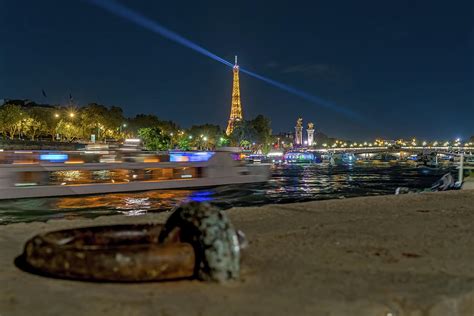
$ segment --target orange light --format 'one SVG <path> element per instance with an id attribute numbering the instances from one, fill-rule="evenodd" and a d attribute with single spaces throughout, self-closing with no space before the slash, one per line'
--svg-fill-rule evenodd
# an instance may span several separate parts
<path id="1" fill-rule="evenodd" d="M 17 160 L 13 161 L 13 164 L 37 164 L 37 162 L 33 160 Z"/>
<path id="2" fill-rule="evenodd" d="M 69 160 L 64 162 L 66 163 L 64 164 L 82 164 L 85 162 L 81 160 Z"/>
<path id="3" fill-rule="evenodd" d="M 161 161 L 157 158 L 148 157 L 150 158 L 145 158 L 144 161 L 146 163 L 152 163 L 159 162 Z"/>

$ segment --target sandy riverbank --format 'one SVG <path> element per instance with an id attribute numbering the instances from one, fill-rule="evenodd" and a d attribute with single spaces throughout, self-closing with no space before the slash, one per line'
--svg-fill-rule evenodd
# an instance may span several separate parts
<path id="1" fill-rule="evenodd" d="M 234 225 L 246 233 L 251 244 L 245 255 L 241 281 L 226 285 L 208 284 L 195 281 L 182 281 L 170 283 L 126 284 L 100 284 L 49 279 L 19 271 L 13 264 L 14 258 L 21 253 L 23 244 L 31 236 L 40 232 L 71 227 L 117 223 L 164 221 L 167 215 L 161 214 L 138 217 L 104 217 L 93 220 L 57 220 L 46 223 L 14 224 L 0 227 L 0 316 L 25 315 L 284 315 L 439 315 L 474 315 L 474 190 L 395 196 L 368 197 L 281 205 L 230 209 L 229 213 Z"/>

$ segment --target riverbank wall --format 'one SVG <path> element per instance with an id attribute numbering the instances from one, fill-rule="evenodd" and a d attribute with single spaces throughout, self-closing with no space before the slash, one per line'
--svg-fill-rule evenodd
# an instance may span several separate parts
<path id="1" fill-rule="evenodd" d="M 474 190 L 357 198 L 230 209 L 228 213 L 235 226 L 245 232 L 250 243 L 243 257 L 241 280 L 224 285 L 186 280 L 173 282 L 130 284 L 94 283 L 52 279 L 26 273 L 16 268 L 12 261 L 21 253 L 25 241 L 34 235 L 42 232 L 73 227 L 125 223 L 164 222 L 169 213 L 130 217 L 120 216 L 102 217 L 92 220 L 52 220 L 46 223 L 23 223 L 0 226 L 0 315 L 257 315 L 334 315 L 425 316 L 474 315 Z"/>

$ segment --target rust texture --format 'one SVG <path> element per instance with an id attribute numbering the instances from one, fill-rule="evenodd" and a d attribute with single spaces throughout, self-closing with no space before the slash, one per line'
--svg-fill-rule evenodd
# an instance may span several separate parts
<path id="1" fill-rule="evenodd" d="M 176 242 L 165 244 L 158 244 L 158 238 L 162 225 L 122 225 L 93 227 L 56 231 L 35 236 L 26 243 L 23 255 L 23 259 L 29 267 L 44 274 L 59 277 L 87 280 L 124 282 L 135 281 L 154 281 L 193 277 L 195 270 L 195 255 L 193 247 L 189 243 Z"/>

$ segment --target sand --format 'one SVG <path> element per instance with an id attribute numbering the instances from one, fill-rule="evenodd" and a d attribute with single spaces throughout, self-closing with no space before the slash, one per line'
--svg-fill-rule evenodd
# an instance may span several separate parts
<path id="1" fill-rule="evenodd" d="M 244 256 L 241 280 L 224 285 L 185 280 L 176 282 L 133 284 L 92 283 L 52 279 L 26 273 L 17 269 L 13 264 L 14 258 L 21 253 L 24 242 L 36 233 L 63 228 L 116 223 L 145 222 L 163 222 L 168 214 L 149 215 L 138 217 L 111 216 L 90 220 L 55 220 L 47 223 L 15 224 L 0 227 L 0 316 L 25 315 L 327 315 L 416 315 L 425 316 L 474 315 L 474 190 L 459 191 L 393 196 L 368 197 L 257 207 L 235 208 L 228 211 L 234 225 L 247 234 L 250 244 Z"/>

